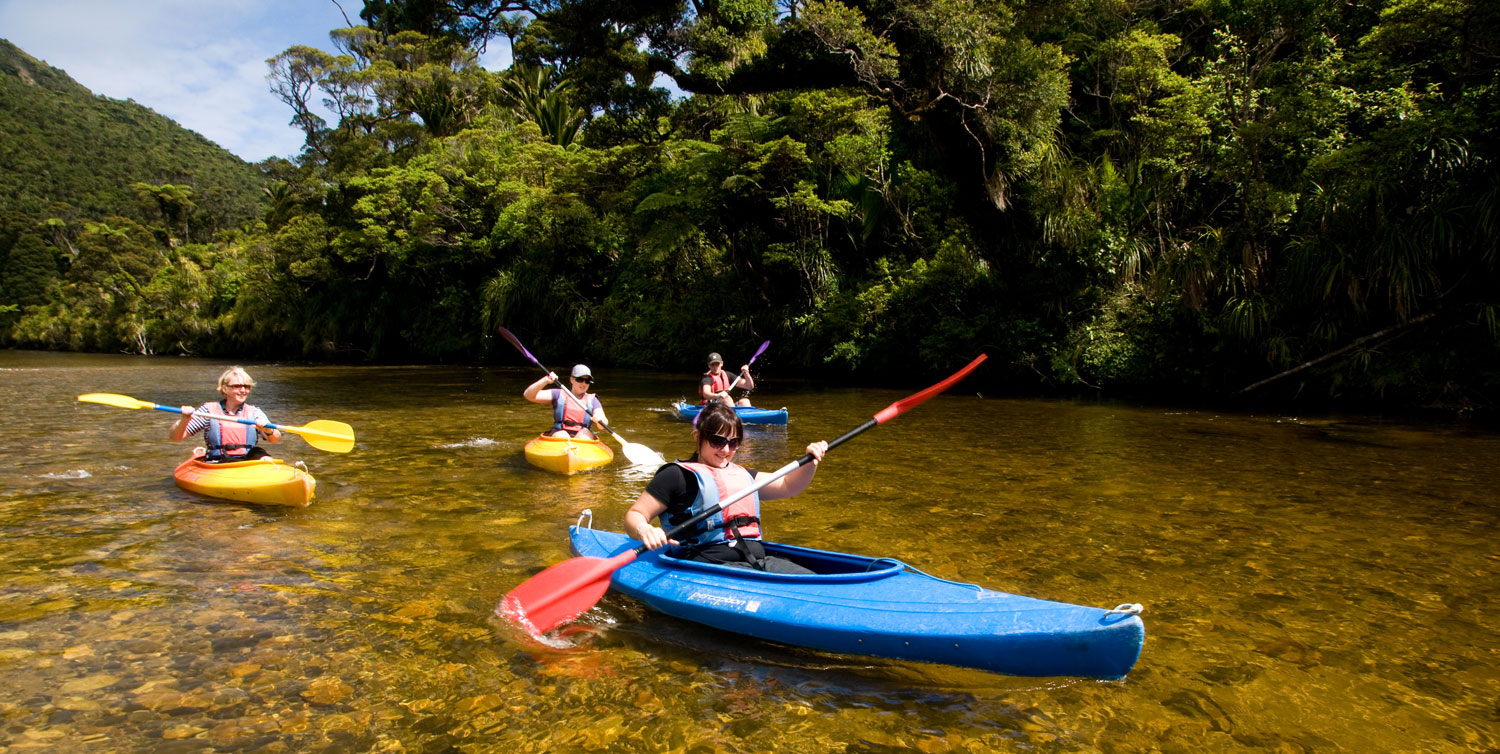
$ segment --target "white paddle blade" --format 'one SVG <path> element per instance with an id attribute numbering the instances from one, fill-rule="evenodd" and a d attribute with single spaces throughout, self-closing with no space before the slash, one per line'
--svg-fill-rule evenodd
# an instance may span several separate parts
<path id="1" fill-rule="evenodd" d="M 622 450 L 627 459 L 637 465 L 661 465 L 665 463 L 665 459 L 650 448 L 641 444 L 621 441 Z"/>

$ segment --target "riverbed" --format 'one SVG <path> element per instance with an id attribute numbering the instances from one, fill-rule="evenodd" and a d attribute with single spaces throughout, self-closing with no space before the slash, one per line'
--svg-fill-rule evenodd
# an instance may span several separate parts
<path id="1" fill-rule="evenodd" d="M 210 400 L 222 360 L 0 351 L 0 750 L 108 751 L 899 752 L 1472 752 L 1500 748 L 1500 644 L 1491 613 L 1500 599 L 1498 436 L 1458 424 L 1422 424 L 1367 417 L 1216 412 L 1088 401 L 997 399 L 960 386 L 830 452 L 807 493 L 763 507 L 769 537 L 794 544 L 897 558 L 933 575 L 1041 598 L 1094 606 L 1142 603 L 1147 635 L 1140 661 L 1124 680 L 1010 677 L 963 669 L 801 650 L 738 637 L 666 617 L 610 594 L 553 647 L 530 640 L 492 616 L 500 596 L 542 569 L 567 558 L 566 527 L 589 509 L 597 528 L 616 529 L 653 471 L 625 461 L 567 478 L 528 467 L 521 446 L 551 422 L 549 409 L 521 399 L 535 367 L 244 365 L 259 383 L 250 400 L 283 425 L 328 418 L 353 424 L 358 441 L 351 454 L 322 453 L 292 435 L 272 448 L 279 458 L 303 462 L 319 481 L 312 505 L 291 509 L 212 501 L 177 489 L 170 471 L 192 448 L 167 439 L 171 414 L 76 402 L 78 393 L 110 392 L 174 406 Z M 790 410 L 787 427 L 748 427 L 739 463 L 768 471 L 798 457 L 809 442 L 837 437 L 911 391 L 824 384 L 759 374 L 756 405 Z M 688 428 L 669 409 L 695 387 L 695 375 L 594 369 L 613 429 L 672 458 L 689 454 Z"/>

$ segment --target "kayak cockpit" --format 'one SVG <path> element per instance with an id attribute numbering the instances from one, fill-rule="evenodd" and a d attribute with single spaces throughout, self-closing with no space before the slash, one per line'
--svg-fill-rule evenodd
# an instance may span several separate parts
<path id="1" fill-rule="evenodd" d="M 763 541 L 766 554 L 782 557 L 811 570 L 813 574 L 781 574 L 740 567 L 674 557 L 668 549 L 644 552 L 640 557 L 657 563 L 659 567 L 700 572 L 749 581 L 776 581 L 811 585 L 868 582 L 888 578 L 911 569 L 906 563 L 890 558 L 874 558 Z M 592 511 L 586 508 L 580 515 L 573 529 L 592 532 Z M 631 540 L 618 551 L 628 550 L 637 545 L 636 541 Z"/>
<path id="2" fill-rule="evenodd" d="M 711 573 L 749 581 L 776 581 L 806 584 L 828 584 L 866 582 L 889 578 L 908 569 L 901 561 L 887 558 L 871 558 L 799 547 L 771 542 L 762 542 L 767 555 L 779 556 L 811 570 L 813 574 L 781 574 L 741 567 L 673 557 L 668 551 L 658 554 L 658 562 L 662 567 Z"/>

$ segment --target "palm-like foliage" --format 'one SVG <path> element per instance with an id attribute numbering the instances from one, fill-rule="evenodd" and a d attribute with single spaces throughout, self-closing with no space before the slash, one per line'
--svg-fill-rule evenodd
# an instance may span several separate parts
<path id="1" fill-rule="evenodd" d="M 553 68 L 516 63 L 501 81 L 500 89 L 505 101 L 517 116 L 535 122 L 549 143 L 565 147 L 572 145 L 587 120 L 587 112 L 569 103 L 568 95 L 572 85 L 558 76 Z"/>

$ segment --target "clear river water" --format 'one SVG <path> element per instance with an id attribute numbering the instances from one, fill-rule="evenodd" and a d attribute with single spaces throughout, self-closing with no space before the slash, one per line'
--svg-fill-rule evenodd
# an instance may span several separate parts
<path id="1" fill-rule="evenodd" d="M 167 440 L 172 415 L 76 402 L 78 393 L 110 392 L 170 405 L 207 401 L 226 362 L 202 359 L 0 352 L 0 751 L 813 752 L 1493 752 L 1500 748 L 1499 435 L 1457 424 L 1419 424 L 1360 417 L 1231 413 L 1078 401 L 992 399 L 960 386 L 830 452 L 807 493 L 763 508 L 770 538 L 796 544 L 900 559 L 933 575 L 1041 598 L 1099 606 L 1142 602 L 1147 638 L 1140 661 L 1123 681 L 1009 677 L 956 668 L 824 653 L 759 642 L 669 618 L 611 593 L 556 647 L 529 640 L 492 616 L 501 596 L 543 568 L 569 557 L 565 528 L 588 508 L 598 528 L 616 529 L 652 472 L 624 461 L 568 478 L 528 467 L 521 446 L 551 421 L 549 409 L 521 399 L 535 367 L 245 365 L 259 384 L 250 400 L 283 425 L 329 418 L 353 424 L 358 440 L 351 454 L 322 453 L 294 436 L 271 448 L 317 475 L 317 500 L 294 510 L 207 500 L 176 488 L 170 472 L 192 447 Z M 769 471 L 797 457 L 808 442 L 836 437 L 910 392 L 783 380 L 761 374 L 756 405 L 791 410 L 788 427 L 749 427 L 739 462 Z M 694 375 L 596 369 L 599 393 L 615 430 L 672 458 L 690 453 L 688 428 L 668 408 L 694 388 Z"/>

